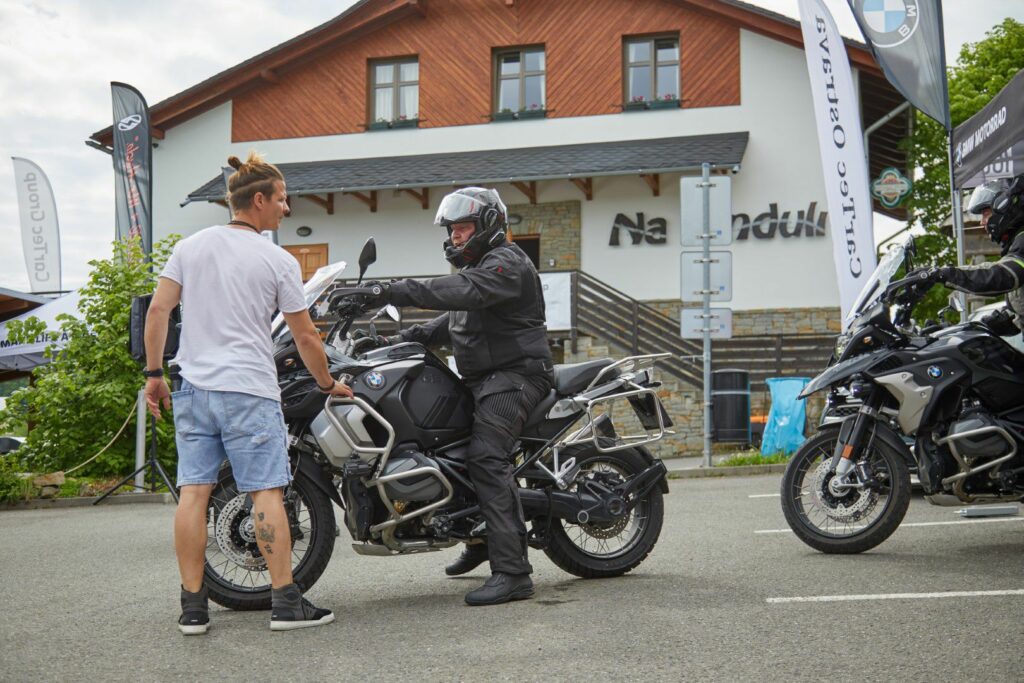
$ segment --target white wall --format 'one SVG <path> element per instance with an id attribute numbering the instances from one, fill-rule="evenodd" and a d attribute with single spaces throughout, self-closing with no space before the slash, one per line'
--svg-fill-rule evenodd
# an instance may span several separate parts
<path id="1" fill-rule="evenodd" d="M 172 232 L 188 234 L 226 218 L 226 208 L 205 203 L 178 207 L 188 194 L 219 173 L 229 153 L 243 157 L 253 147 L 276 163 L 421 154 L 749 131 L 750 137 L 740 173 L 733 178 L 733 212 L 757 216 L 777 202 L 780 213 L 806 210 L 811 201 L 826 211 L 806 65 L 802 51 L 756 34 L 741 30 L 741 106 L 662 111 L 416 130 L 406 130 L 230 144 L 230 102 L 169 130 L 154 153 L 154 207 L 157 238 Z M 539 202 L 582 199 L 582 269 L 641 300 L 679 297 L 679 183 L 677 175 L 661 177 L 661 196 L 656 198 L 640 177 L 594 178 L 594 200 L 589 202 L 567 181 L 538 182 Z M 439 248 L 444 234 L 430 224 L 444 188 L 431 188 L 431 210 L 423 211 L 412 197 L 380 190 L 377 214 L 353 197 L 336 196 L 334 217 L 307 200 L 293 199 L 294 215 L 282 224 L 281 243 L 329 243 L 330 260 L 354 260 L 363 241 L 372 234 L 377 240 L 379 261 L 370 273 L 375 276 L 436 274 L 449 271 Z M 811 307 L 839 305 L 829 237 L 783 239 L 734 241 L 734 309 Z M 666 245 L 633 244 L 624 234 L 622 247 L 608 247 L 610 231 L 616 213 L 666 218 L 669 234 Z M 497 186 L 507 204 L 523 203 L 527 200 L 510 185 Z M 300 224 L 313 227 L 313 235 L 302 239 L 294 233 Z"/>

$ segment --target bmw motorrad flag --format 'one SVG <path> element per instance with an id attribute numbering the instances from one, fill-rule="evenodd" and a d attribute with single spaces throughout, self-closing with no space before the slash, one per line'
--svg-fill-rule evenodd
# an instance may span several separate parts
<path id="1" fill-rule="evenodd" d="M 915 107 L 944 126 L 948 131 L 951 127 L 945 67 L 941 5 L 940 0 L 848 0 L 855 18 L 887 80 Z"/>
<path id="2" fill-rule="evenodd" d="M 141 238 L 143 250 L 148 255 L 152 250 L 152 149 L 148 106 L 142 94 L 132 86 L 123 83 L 111 82 L 113 109 L 113 161 L 115 176 L 116 239 L 120 241 L 133 237 Z"/>

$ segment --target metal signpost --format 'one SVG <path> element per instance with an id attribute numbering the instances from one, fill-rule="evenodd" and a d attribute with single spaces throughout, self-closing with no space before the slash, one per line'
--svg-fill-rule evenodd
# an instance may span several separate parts
<path id="1" fill-rule="evenodd" d="M 681 309 L 681 337 L 686 338 L 699 338 L 703 340 L 703 401 L 704 405 L 703 466 L 711 467 L 712 412 L 711 391 L 711 342 L 713 338 L 723 339 L 731 337 L 731 310 L 727 308 L 711 309 L 711 301 L 728 302 L 732 299 L 731 251 L 711 251 L 711 246 L 726 246 L 732 243 L 731 204 L 731 177 L 717 175 L 713 183 L 710 176 L 711 164 L 706 162 L 702 164 L 702 178 L 681 178 L 681 242 L 684 249 L 681 253 L 681 300 L 685 302 L 702 302 L 702 309 Z M 702 251 L 686 251 L 685 247 L 702 247 Z M 699 288 L 693 286 L 698 280 L 701 284 Z"/>

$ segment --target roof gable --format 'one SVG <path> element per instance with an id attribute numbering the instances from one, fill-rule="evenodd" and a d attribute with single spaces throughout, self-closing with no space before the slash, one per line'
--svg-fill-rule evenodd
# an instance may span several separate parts
<path id="1" fill-rule="evenodd" d="M 181 123 L 262 84 L 277 82 L 281 71 L 294 68 L 344 41 L 357 39 L 394 22 L 427 14 L 426 0 L 359 0 L 356 4 L 335 18 L 160 102 L 150 108 L 151 122 L 155 137 L 161 138 L 163 130 Z M 732 23 L 740 27 L 802 49 L 803 41 L 799 21 L 738 0 L 646 0 L 650 2 L 667 2 Z M 865 45 L 850 40 L 845 40 L 853 66 L 876 73 L 881 73 Z M 112 126 L 92 134 L 91 138 L 105 145 L 112 144 Z M 491 0 L 514 8 L 517 0 Z"/>

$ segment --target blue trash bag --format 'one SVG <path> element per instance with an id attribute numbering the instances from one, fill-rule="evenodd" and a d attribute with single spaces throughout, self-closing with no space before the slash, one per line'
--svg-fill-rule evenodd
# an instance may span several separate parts
<path id="1" fill-rule="evenodd" d="M 761 453 L 766 456 L 781 452 L 788 455 L 794 452 L 805 441 L 804 428 L 806 417 L 806 408 L 804 400 L 797 397 L 810 380 L 805 377 L 780 377 L 766 379 L 771 397 L 771 405 L 762 440 Z"/>

